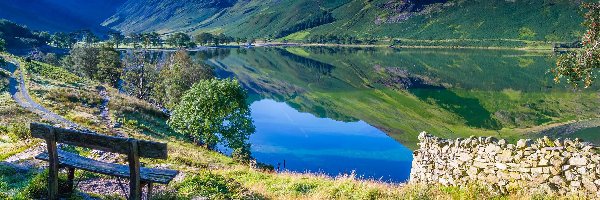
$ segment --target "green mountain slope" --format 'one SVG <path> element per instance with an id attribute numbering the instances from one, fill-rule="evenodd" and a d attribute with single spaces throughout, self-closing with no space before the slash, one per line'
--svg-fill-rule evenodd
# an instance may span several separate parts
<path id="1" fill-rule="evenodd" d="M 206 31 L 215 32 L 223 32 L 231 36 L 244 37 L 279 38 L 287 36 L 291 39 L 303 40 L 312 35 L 342 34 L 356 36 L 363 38 L 370 37 L 384 38 L 389 37 L 428 40 L 465 39 L 485 40 L 490 39 L 552 41 L 571 41 L 579 37 L 582 30 L 580 24 L 582 20 L 578 1 L 564 0 L 525 0 L 503 1 L 473 0 L 430 0 L 422 1 L 400 0 L 340 0 L 324 1 L 290 0 L 269 1 L 261 0 L 254 1 L 236 0 L 223 1 L 197 0 L 185 2 L 170 0 L 154 0 L 150 1 L 128 0 L 104 25 L 128 32 L 140 32 L 155 31 L 166 33 L 179 31 L 193 33 Z"/>

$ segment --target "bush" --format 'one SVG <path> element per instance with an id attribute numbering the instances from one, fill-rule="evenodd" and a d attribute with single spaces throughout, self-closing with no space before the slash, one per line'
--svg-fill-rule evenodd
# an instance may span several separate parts
<path id="1" fill-rule="evenodd" d="M 27 139 L 31 137 L 31 133 L 29 128 L 28 125 L 21 123 L 13 123 L 15 124 L 11 124 L 8 128 L 8 133 L 12 140 L 23 140 Z"/>
<path id="2" fill-rule="evenodd" d="M 29 183 L 25 188 L 22 193 L 22 195 L 29 198 L 38 199 L 42 198 L 47 196 L 47 189 L 48 181 L 47 183 L 48 175 L 48 170 L 44 170 L 43 172 L 36 175 Z M 66 174 L 59 174 L 59 194 L 66 194 L 69 190 L 67 182 L 67 178 Z"/>
<path id="3" fill-rule="evenodd" d="M 204 171 L 199 174 L 186 177 L 176 188 L 179 194 L 184 198 L 205 197 L 209 199 L 241 199 L 243 194 L 244 190 L 240 185 L 235 183 L 233 180 L 229 180 L 222 176 L 217 174 L 213 174 L 206 171 Z"/>

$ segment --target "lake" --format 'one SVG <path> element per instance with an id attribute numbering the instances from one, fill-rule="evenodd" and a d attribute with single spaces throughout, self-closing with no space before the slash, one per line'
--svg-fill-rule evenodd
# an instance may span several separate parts
<path id="1" fill-rule="evenodd" d="M 360 177 L 391 182 L 406 182 L 409 176 L 413 150 L 417 148 L 417 135 L 423 131 L 447 138 L 478 136 L 493 136 L 513 140 L 525 137 L 533 137 L 531 133 L 553 123 L 600 117 L 600 101 L 597 87 L 575 93 L 568 85 L 554 83 L 548 71 L 556 60 L 548 53 L 501 50 L 414 49 L 308 47 L 285 47 L 287 48 L 212 49 L 190 53 L 195 60 L 214 66 L 219 78 L 234 77 L 248 89 L 256 133 L 250 137 L 253 156 L 260 162 L 272 165 L 281 171 L 312 172 L 330 175 L 353 173 Z"/>

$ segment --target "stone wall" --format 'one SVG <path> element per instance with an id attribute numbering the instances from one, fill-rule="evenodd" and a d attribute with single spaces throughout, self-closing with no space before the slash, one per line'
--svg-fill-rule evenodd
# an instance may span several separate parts
<path id="1" fill-rule="evenodd" d="M 527 191 L 559 194 L 563 195 L 580 194 L 584 193 L 596 197 L 600 197 L 598 190 L 600 183 L 600 154 L 598 154 L 595 146 L 582 142 L 577 139 L 552 140 L 546 137 L 534 140 L 524 139 L 520 140 L 515 144 L 509 144 L 504 140 L 500 140 L 490 137 L 471 138 L 451 140 L 441 139 L 422 132 L 419 136 L 419 149 L 415 151 L 410 178 L 410 182 L 415 183 L 436 184 L 460 186 L 470 183 L 478 183 L 489 186 L 496 191 L 505 193 L 513 189 L 523 189 Z"/>

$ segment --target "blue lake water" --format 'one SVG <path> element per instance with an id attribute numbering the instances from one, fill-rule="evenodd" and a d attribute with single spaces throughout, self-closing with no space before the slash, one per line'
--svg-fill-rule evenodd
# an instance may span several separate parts
<path id="1" fill-rule="evenodd" d="M 391 138 L 381 131 L 362 121 L 354 122 L 343 122 L 325 118 L 320 118 L 308 113 L 302 113 L 284 103 L 268 99 L 262 99 L 251 104 L 252 115 L 257 132 L 249 138 L 252 145 L 252 154 L 260 162 L 273 165 L 277 169 L 298 172 L 313 172 L 322 173 L 333 176 L 355 172 L 358 177 L 381 180 L 391 182 L 403 182 L 408 179 L 412 158 L 412 151 Z M 285 159 L 285 170 L 283 165 Z"/>

